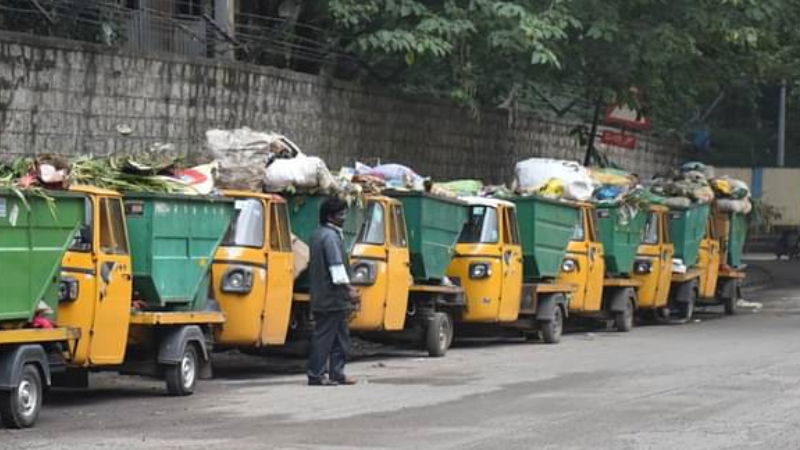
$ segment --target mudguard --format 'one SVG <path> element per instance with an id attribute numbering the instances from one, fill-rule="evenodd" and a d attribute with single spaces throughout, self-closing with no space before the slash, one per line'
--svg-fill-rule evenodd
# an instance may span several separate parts
<path id="1" fill-rule="evenodd" d="M 686 303 L 690 302 L 693 297 L 693 292 L 697 287 L 697 280 L 692 280 L 679 283 L 675 283 L 672 287 L 673 289 L 672 298 L 675 302 L 680 303 Z"/>
<path id="2" fill-rule="evenodd" d="M 735 279 L 727 279 L 723 280 L 719 280 L 716 295 L 717 299 L 725 299 L 738 298 L 740 295 L 739 288 L 740 290 L 739 280 Z"/>
<path id="3" fill-rule="evenodd" d="M 555 294 L 549 294 L 543 295 L 539 298 L 536 313 L 536 319 L 539 321 L 548 321 L 553 320 L 555 313 L 555 309 L 561 307 L 558 305 L 562 305 L 566 306 L 566 296 L 560 292 Z M 569 309 L 565 307 L 561 309 L 563 313 Z"/>
<path id="4" fill-rule="evenodd" d="M 24 365 L 29 363 L 36 364 L 43 376 L 43 380 L 46 386 L 51 385 L 51 378 L 50 369 L 47 356 L 43 347 L 38 344 L 25 344 L 6 349 L 0 350 L 0 390 L 10 390 L 16 388 L 20 379 Z"/>
<path id="5" fill-rule="evenodd" d="M 610 297 L 608 300 L 608 311 L 613 312 L 624 312 L 628 301 L 632 298 L 635 299 L 635 293 L 634 288 L 630 287 L 616 288 L 610 293 Z"/>
<path id="6" fill-rule="evenodd" d="M 200 355 L 204 361 L 208 361 L 209 357 L 205 341 L 205 336 L 199 326 L 195 325 L 188 325 L 186 326 L 165 328 L 161 331 L 157 361 L 160 364 L 178 364 L 182 358 L 186 345 L 191 342 L 197 344 L 200 350 Z"/>

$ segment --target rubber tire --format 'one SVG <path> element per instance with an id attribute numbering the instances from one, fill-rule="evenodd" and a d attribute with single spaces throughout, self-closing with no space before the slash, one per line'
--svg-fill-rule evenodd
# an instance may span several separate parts
<path id="1" fill-rule="evenodd" d="M 32 364 L 24 364 L 20 384 L 26 381 L 31 384 L 36 394 L 35 404 L 32 412 L 26 416 L 20 410 L 20 406 L 18 392 L 19 386 L 9 391 L 4 391 L 0 392 L 0 418 L 3 424 L 7 428 L 12 428 L 16 429 L 32 427 L 35 423 L 41 410 L 43 391 L 42 378 L 37 368 Z"/>
<path id="2" fill-rule="evenodd" d="M 179 363 L 175 364 L 166 365 L 164 374 L 168 393 L 172 396 L 187 396 L 193 394 L 196 384 L 199 372 L 199 359 L 196 347 L 192 343 L 187 343 L 184 348 L 184 352 Z M 184 377 L 184 364 L 190 364 L 193 369 L 191 383 L 187 383 Z"/>
<path id="3" fill-rule="evenodd" d="M 634 323 L 634 312 L 633 301 L 629 299 L 626 303 L 626 307 L 624 311 L 620 312 L 616 312 L 614 315 L 614 323 L 615 329 L 619 332 L 628 332 L 632 330 Z"/>
<path id="4" fill-rule="evenodd" d="M 730 298 L 722 299 L 722 301 L 724 308 L 725 315 L 735 315 L 738 313 L 737 300 L 734 296 Z"/>
<path id="5" fill-rule="evenodd" d="M 724 297 L 720 298 L 720 302 L 725 308 L 725 316 L 732 316 L 736 315 L 739 311 L 739 309 L 736 305 L 736 303 L 739 298 L 739 284 L 738 280 L 728 280 L 727 283 L 732 283 L 733 285 L 732 292 L 733 290 L 733 295 L 729 298 Z M 725 290 L 722 290 L 723 293 Z"/>
<path id="6" fill-rule="evenodd" d="M 556 344 L 560 342 L 563 330 L 563 313 L 560 306 L 556 305 L 553 319 L 541 323 L 540 327 L 541 327 L 540 331 L 542 342 L 549 344 Z"/>
<path id="7" fill-rule="evenodd" d="M 453 321 L 447 313 L 438 311 L 433 313 L 432 317 L 428 323 L 425 334 L 425 340 L 426 348 L 430 357 L 440 357 L 445 356 L 446 352 L 450 345 L 453 339 Z"/>
<path id="8" fill-rule="evenodd" d="M 691 296 L 688 302 L 676 302 L 676 314 L 670 314 L 670 324 L 685 324 L 691 321 L 695 308 L 697 296 L 697 292 L 693 289 L 691 291 Z"/>

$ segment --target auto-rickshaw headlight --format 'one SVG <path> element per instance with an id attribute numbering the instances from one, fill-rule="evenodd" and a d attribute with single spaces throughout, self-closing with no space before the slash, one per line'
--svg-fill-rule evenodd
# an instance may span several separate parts
<path id="1" fill-rule="evenodd" d="M 487 278 L 491 276 L 491 268 L 490 263 L 484 262 L 478 262 L 469 264 L 469 274 L 470 278 L 474 279 L 478 279 Z"/>
<path id="2" fill-rule="evenodd" d="M 634 273 L 639 274 L 647 274 L 652 272 L 652 263 L 648 260 L 637 260 L 634 264 Z"/>
<path id="3" fill-rule="evenodd" d="M 374 284 L 376 280 L 376 269 L 375 264 L 371 261 L 356 261 L 351 267 L 351 284 L 361 286 L 368 286 Z"/>
<path id="4" fill-rule="evenodd" d="M 253 273 L 252 269 L 244 267 L 231 267 L 225 274 L 223 278 L 222 291 L 228 293 L 234 293 L 245 294 L 251 292 L 253 285 Z"/>
<path id="5" fill-rule="evenodd" d="M 570 258 L 566 258 L 562 263 L 561 269 L 562 271 L 567 273 L 576 271 L 578 268 L 578 264 L 576 260 Z"/>
<path id="6" fill-rule="evenodd" d="M 78 298 L 79 294 L 79 281 L 72 277 L 65 277 L 59 282 L 58 293 L 59 302 L 70 302 L 74 301 Z"/>

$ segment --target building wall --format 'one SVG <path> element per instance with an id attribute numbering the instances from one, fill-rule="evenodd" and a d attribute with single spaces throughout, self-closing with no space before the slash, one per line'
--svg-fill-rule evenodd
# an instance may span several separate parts
<path id="1" fill-rule="evenodd" d="M 583 151 L 570 133 L 577 124 L 541 119 L 531 115 L 517 115 L 512 122 L 502 110 L 483 111 L 478 122 L 464 109 L 444 102 L 402 96 L 324 78 L 265 67 L 196 58 L 114 51 L 96 45 L 0 32 L 0 149 L 4 152 L 27 154 L 47 152 L 71 154 L 83 153 L 104 154 L 135 151 L 156 142 L 172 142 L 183 154 L 196 154 L 203 151 L 204 133 L 209 128 L 228 128 L 244 126 L 286 134 L 309 154 L 321 156 L 334 168 L 357 159 L 389 161 L 408 164 L 421 173 L 443 179 L 474 177 L 489 182 L 510 181 L 514 161 L 534 155 L 581 160 Z M 641 137 L 636 150 L 608 149 L 609 156 L 618 164 L 645 177 L 676 163 L 677 146 Z M 122 136 L 118 129 L 131 128 L 131 134 Z"/>

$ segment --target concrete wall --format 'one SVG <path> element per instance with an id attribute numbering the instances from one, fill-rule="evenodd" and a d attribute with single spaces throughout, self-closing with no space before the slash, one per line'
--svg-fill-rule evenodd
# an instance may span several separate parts
<path id="1" fill-rule="evenodd" d="M 322 156 L 334 168 L 355 158 L 400 162 L 440 179 L 470 177 L 496 182 L 509 180 L 514 161 L 531 156 L 546 156 L 580 160 L 583 152 L 570 132 L 576 124 L 543 120 L 530 115 L 518 115 L 511 124 L 503 111 L 483 111 L 478 123 L 463 109 L 447 103 L 409 98 L 309 75 L 256 66 L 167 55 L 121 53 L 90 44 L 46 39 L 0 32 L 0 148 L 4 153 L 85 153 L 103 154 L 136 150 L 157 141 L 174 143 L 180 151 L 191 154 L 202 150 L 206 128 L 246 126 L 283 133 L 299 144 L 307 153 Z M 609 149 L 611 159 L 644 177 L 676 163 L 676 147 L 642 137 L 636 150 Z M 133 129 L 127 137 L 118 132 L 120 126 Z"/>
<path id="2" fill-rule="evenodd" d="M 782 226 L 800 226 L 800 169 L 794 168 L 716 168 L 716 175 L 726 175 L 746 182 L 751 188 L 754 197 L 760 198 L 770 205 L 777 207 L 781 211 L 782 219 L 775 221 L 775 225 Z"/>

